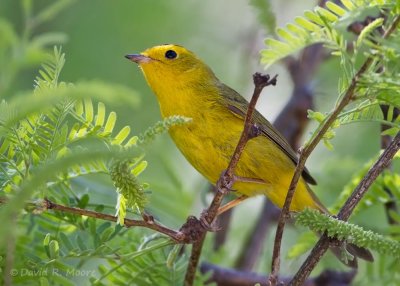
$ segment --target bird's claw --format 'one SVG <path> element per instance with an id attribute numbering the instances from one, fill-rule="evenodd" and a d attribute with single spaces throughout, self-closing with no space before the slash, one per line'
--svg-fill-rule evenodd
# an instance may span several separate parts
<path id="1" fill-rule="evenodd" d="M 221 230 L 221 226 L 220 228 L 214 221 L 210 224 L 207 219 L 207 210 L 203 211 L 200 217 L 200 223 L 203 228 L 207 231 L 211 232 L 215 232 Z"/>
<path id="2" fill-rule="evenodd" d="M 226 194 L 230 192 L 235 181 L 234 177 L 230 176 L 226 173 L 226 170 L 224 170 L 220 176 L 218 181 L 217 182 L 216 186 L 218 191 L 225 195 Z"/>

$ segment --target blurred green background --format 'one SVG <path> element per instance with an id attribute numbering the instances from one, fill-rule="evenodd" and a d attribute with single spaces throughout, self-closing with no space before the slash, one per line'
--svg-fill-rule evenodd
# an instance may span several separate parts
<path id="1" fill-rule="evenodd" d="M 266 31 L 258 21 L 257 12 L 247 1 L 210 0 L 164 1 L 151 0 L 135 1 L 122 0 L 118 1 L 94 0 L 90 1 L 73 1 L 53 19 L 36 27 L 28 38 L 34 38 L 42 33 L 57 32 L 64 34 L 60 39 L 62 48 L 66 55 L 66 63 L 61 75 L 62 81 L 75 82 L 94 79 L 125 85 L 137 91 L 140 98 L 140 107 L 134 109 L 122 106 L 115 102 L 115 106 L 107 106 L 108 110 L 117 110 L 119 126 L 130 125 L 134 133 L 139 133 L 160 119 L 157 103 L 138 68 L 124 58 L 125 54 L 139 52 L 154 45 L 166 43 L 176 43 L 187 47 L 208 63 L 221 80 L 248 98 L 252 89 L 251 74 L 264 69 L 258 63 Z M 198 215 L 205 206 L 203 198 L 208 186 L 204 180 L 183 158 L 167 135 L 162 135 L 147 150 L 148 167 L 141 179 L 150 183 L 151 194 L 149 206 L 150 212 L 161 218 L 164 223 L 178 228 L 189 214 Z M 307 165 L 319 184 L 315 190 L 327 205 L 334 203 L 343 186 L 360 167 L 379 150 L 379 124 L 365 124 L 363 125 L 342 127 L 333 141 L 335 152 L 329 152 L 322 145 L 317 148 Z M 216 258 L 229 267 L 231 257 L 238 253 L 246 235 L 256 218 L 262 202 L 261 198 L 254 198 L 239 206 L 235 212 L 231 233 L 225 248 L 226 259 Z M 9 84 L 0 88 L 2 98 L 9 98 L 23 90 L 31 90 L 43 56 L 34 51 L 16 50 L 12 54 L 16 64 L 21 64 L 20 70 Z M 265 90 L 257 108 L 272 122 L 291 94 L 292 83 L 284 67 L 276 66 L 267 72 L 279 74 L 278 86 Z M 316 110 L 324 112 L 331 109 L 337 95 L 338 63 L 329 59 L 322 66 L 313 83 L 315 92 Z M 314 6 L 315 2 L 287 1 L 272 1 L 278 25 L 282 25 Z M 28 1 L 0 0 L 0 17 L 9 20 L 17 33 L 24 33 L 25 25 L 22 6 Z M 374 230 L 379 231 L 379 227 L 370 218 L 384 223 L 383 208 L 375 207 L 356 219 Z M 115 203 L 116 195 L 97 181 L 89 191 L 99 192 L 98 199 Z M 266 242 L 266 252 L 260 262 L 257 270 L 265 272 L 269 264 L 272 239 Z M 284 254 L 303 229 L 294 229 L 285 239 Z M 54 1 L 34 0 L 32 8 L 33 14 Z M 284 264 L 285 269 L 295 269 L 302 259 L 297 259 Z"/>

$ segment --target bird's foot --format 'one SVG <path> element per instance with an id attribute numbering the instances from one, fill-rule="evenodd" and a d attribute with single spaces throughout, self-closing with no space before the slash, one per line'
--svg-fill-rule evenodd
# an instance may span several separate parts
<path id="1" fill-rule="evenodd" d="M 215 232 L 220 230 L 221 228 L 217 225 L 215 221 L 214 221 L 210 223 L 209 222 L 207 218 L 208 214 L 207 210 L 204 210 L 201 214 L 200 218 L 200 222 L 204 229 L 211 232 Z"/>
<path id="2" fill-rule="evenodd" d="M 220 176 L 216 184 L 217 191 L 218 191 L 225 195 L 231 191 L 232 191 L 232 187 L 234 183 L 234 179 L 233 176 L 228 175 L 225 169 Z"/>

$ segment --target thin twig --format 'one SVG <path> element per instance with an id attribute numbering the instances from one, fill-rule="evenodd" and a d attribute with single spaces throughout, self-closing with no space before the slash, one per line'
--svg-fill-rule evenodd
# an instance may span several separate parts
<path id="1" fill-rule="evenodd" d="M 347 221 L 356 206 L 378 176 L 390 163 L 394 156 L 400 148 L 400 132 L 399 132 L 375 163 L 361 181 L 341 209 L 338 215 L 338 219 Z M 326 232 L 320 239 L 306 260 L 288 285 L 298 286 L 296 285 L 302 285 L 328 248 L 329 248 L 330 244 L 336 241 L 336 239 L 327 237 Z"/>
<path id="2" fill-rule="evenodd" d="M 236 147 L 226 171 L 222 173 L 216 185 L 217 187 L 217 191 L 212 202 L 210 206 L 206 212 L 204 217 L 210 225 L 211 225 L 215 218 L 219 207 L 220 207 L 223 198 L 226 193 L 229 192 L 234 182 L 234 171 L 240 159 L 242 153 L 248 140 L 252 138 L 251 136 L 253 124 L 252 121 L 252 116 L 254 112 L 256 104 L 263 88 L 269 85 L 275 85 L 277 76 L 274 76 L 271 80 L 268 75 L 263 75 L 259 73 L 255 73 L 253 77 L 255 88 L 251 100 L 249 104 L 244 123 L 244 128 L 238 143 Z"/>
<path id="3" fill-rule="evenodd" d="M 252 116 L 255 109 L 255 106 L 263 88 L 269 85 L 275 85 L 277 76 L 275 76 L 271 79 L 268 75 L 263 75 L 259 73 L 255 73 L 253 76 L 254 86 L 255 84 L 253 95 L 249 104 L 244 123 L 244 128 L 226 171 L 222 173 L 216 185 L 217 190 L 213 199 L 209 207 L 202 215 L 202 217 L 208 225 L 212 225 L 217 214 L 218 209 L 221 205 L 223 199 L 226 193 L 230 191 L 234 182 L 234 172 L 243 151 L 248 140 L 252 138 L 252 128 L 256 128 L 252 121 Z M 185 286 L 189 286 L 193 285 L 195 275 L 202 249 L 202 247 L 206 234 L 205 232 L 200 236 L 198 241 L 194 242 L 188 266 L 186 271 L 185 282 Z"/>
<path id="4" fill-rule="evenodd" d="M 194 242 L 192 247 L 191 254 L 189 259 L 187 268 L 185 276 L 184 285 L 187 286 L 191 286 L 193 285 L 196 272 L 200 256 L 201 256 L 202 249 L 204 242 L 206 234 L 206 232 L 203 232 L 199 238 L 198 241 Z"/>
<path id="5" fill-rule="evenodd" d="M 300 153 L 300 157 L 293 176 L 281 213 L 278 223 L 274 244 L 272 263 L 272 270 L 269 278 L 269 282 L 272 286 L 277 284 L 278 276 L 280 265 L 280 254 L 281 244 L 285 223 L 289 215 L 290 206 L 299 180 L 304 169 L 306 161 L 312 152 L 343 109 L 352 99 L 359 81 L 364 73 L 366 72 L 373 62 L 373 58 L 369 57 L 364 63 L 352 79 L 350 84 L 343 96 L 332 112 L 318 128 L 314 134 L 315 134 L 305 147 Z M 397 16 L 394 20 L 390 28 L 384 34 L 383 38 L 387 38 L 395 29 L 398 25 L 400 21 L 400 16 Z"/>
<path id="6" fill-rule="evenodd" d="M 317 44 L 304 48 L 298 59 L 291 57 L 286 58 L 284 62 L 293 82 L 293 91 L 290 99 L 277 117 L 273 124 L 276 129 L 284 136 L 294 150 L 297 150 L 300 144 L 300 140 L 308 124 L 307 111 L 313 108 L 313 91 L 310 83 L 314 74 L 320 65 L 327 57 L 322 44 Z M 280 210 L 265 198 L 262 210 L 258 217 L 257 221 L 252 230 L 251 230 L 242 250 L 235 264 L 235 267 L 242 270 L 252 270 L 265 244 L 264 242 L 271 222 L 278 221 Z"/>
<path id="7" fill-rule="evenodd" d="M 86 216 L 90 217 L 109 221 L 116 222 L 118 221 L 118 217 L 89 210 L 61 205 L 53 202 L 47 199 L 45 199 L 43 203 L 43 210 L 54 210 L 61 211 L 82 216 Z M 181 232 L 170 229 L 157 223 L 153 220 L 146 221 L 140 220 L 124 219 L 124 226 L 128 228 L 136 226 L 148 228 L 164 234 L 172 239 L 177 242 L 182 243 L 185 241 L 185 236 Z"/>

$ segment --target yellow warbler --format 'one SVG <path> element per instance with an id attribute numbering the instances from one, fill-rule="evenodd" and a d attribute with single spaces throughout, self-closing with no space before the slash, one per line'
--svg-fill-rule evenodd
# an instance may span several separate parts
<path id="1" fill-rule="evenodd" d="M 191 164 L 214 185 L 217 181 L 220 175 L 227 167 L 242 132 L 248 103 L 242 96 L 219 80 L 210 68 L 194 54 L 183 47 L 178 45 L 161 45 L 150 48 L 139 54 L 133 54 L 125 56 L 140 66 L 149 85 L 157 97 L 160 107 L 162 117 L 181 115 L 193 119 L 185 125 L 172 127 L 169 132 L 176 145 Z M 252 139 L 248 142 L 236 168 L 235 173 L 240 179 L 234 183 L 233 188 L 240 194 L 247 196 L 262 194 L 266 195 L 276 206 L 282 207 L 298 160 L 296 154 L 284 138 L 259 112 L 255 111 L 252 119 L 261 129 L 262 135 Z M 300 211 L 307 207 L 317 209 L 327 214 L 326 209 L 313 193 L 307 183 L 315 184 L 314 180 L 306 169 L 301 176 L 291 206 L 290 211 Z M 368 260 L 373 260 L 368 250 L 351 245 L 350 253 Z M 356 259 L 346 264 L 355 267 Z"/>

